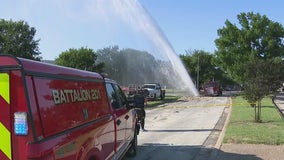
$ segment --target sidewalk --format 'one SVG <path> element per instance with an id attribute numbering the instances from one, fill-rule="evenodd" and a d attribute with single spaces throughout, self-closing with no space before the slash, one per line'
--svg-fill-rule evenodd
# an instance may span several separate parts
<path id="1" fill-rule="evenodd" d="M 275 97 L 274 102 L 276 106 L 277 104 L 277 106 L 279 110 L 282 114 L 282 118 L 284 118 L 284 92 L 281 92 Z"/>
<path id="2" fill-rule="evenodd" d="M 245 144 L 222 144 L 221 146 L 216 149 L 219 149 L 215 156 L 211 157 L 212 159 L 210 160 L 284 160 L 284 145 L 276 146 L 278 145 L 265 145 Z M 279 111 L 284 115 L 284 92 L 280 92 L 275 98 L 274 101 L 275 105 L 277 105 Z"/>

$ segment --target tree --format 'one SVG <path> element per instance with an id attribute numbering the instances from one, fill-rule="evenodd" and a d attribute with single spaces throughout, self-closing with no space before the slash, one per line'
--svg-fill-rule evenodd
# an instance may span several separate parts
<path id="1" fill-rule="evenodd" d="M 250 12 L 248 13 L 242 13 L 237 16 L 240 24 L 240 28 L 236 25 L 227 20 L 223 28 L 218 30 L 218 34 L 219 38 L 215 40 L 217 48 L 216 55 L 216 59 L 221 68 L 233 78 L 233 79 L 244 85 L 244 97 L 254 106 L 258 107 L 258 112 L 256 112 L 255 121 L 261 122 L 260 114 L 261 112 L 261 101 L 263 97 L 271 93 L 275 93 L 283 81 L 283 77 L 282 75 L 284 72 L 282 59 L 284 56 L 284 47 L 283 43 L 284 33 L 284 29 L 282 25 L 276 22 L 269 20 L 266 16 L 262 16 L 257 13 Z"/>
<path id="2" fill-rule="evenodd" d="M 97 52 L 99 56 L 98 58 L 100 62 L 102 62 L 106 64 L 106 68 L 105 69 L 106 73 L 110 76 L 110 78 L 114 79 L 121 84 L 125 85 L 132 84 L 142 84 L 148 82 L 151 78 L 151 82 L 156 80 L 156 76 L 160 72 L 156 72 L 158 68 L 157 66 L 157 62 L 154 57 L 150 54 L 146 52 L 128 48 L 120 50 L 118 46 L 112 46 L 114 47 L 109 47 L 98 50 Z"/>
<path id="3" fill-rule="evenodd" d="M 68 67 L 75 68 L 83 70 L 86 70 L 94 72 L 102 72 L 103 70 L 104 64 L 102 63 L 96 64 L 97 55 L 95 53 L 92 49 L 82 47 L 78 49 L 76 49 L 72 48 L 67 51 L 62 52 L 59 56 L 59 57 L 55 59 L 55 64 Z"/>
<path id="4" fill-rule="evenodd" d="M 180 56 L 190 75 L 194 80 L 195 78 L 196 83 L 199 87 L 199 88 L 207 81 L 214 81 L 212 80 L 218 81 L 222 84 L 225 84 L 225 82 L 228 82 L 228 78 L 224 76 L 223 72 L 221 71 L 219 67 L 214 64 L 214 55 L 211 54 L 202 50 L 194 50 L 192 51 L 188 50 L 186 51 L 187 55 L 182 55 Z"/>
<path id="5" fill-rule="evenodd" d="M 97 51 L 98 55 L 98 61 L 105 63 L 105 71 L 109 76 L 110 78 L 115 80 L 122 85 L 127 85 L 132 84 L 141 85 L 145 83 L 154 82 L 159 82 L 162 86 L 166 86 L 176 88 L 177 86 L 176 82 L 178 82 L 178 76 L 175 72 L 170 62 L 167 61 L 157 60 L 154 56 L 147 52 L 129 48 L 121 49 L 117 46 L 112 46 L 101 49 Z"/>
<path id="6" fill-rule="evenodd" d="M 120 72 L 121 72 L 119 68 L 123 65 L 122 62 L 118 61 L 121 60 L 118 58 L 120 58 L 118 54 L 119 54 L 119 48 L 118 46 L 114 46 L 112 47 L 108 47 L 101 49 L 97 50 L 98 57 L 98 61 L 105 64 L 105 66 L 104 70 L 108 76 L 112 76 L 109 78 L 111 78 L 117 81 L 118 82 L 122 82 L 118 80 L 121 74 Z"/>
<path id="7" fill-rule="evenodd" d="M 14 22 L 11 20 L 7 21 L 1 18 L 0 23 L 0 53 L 9 54 L 16 55 L 14 56 L 26 58 L 28 59 L 39 60 L 42 58 L 39 55 L 41 54 L 38 47 L 39 43 L 40 40 L 34 40 L 34 37 L 36 33 L 36 29 L 32 27 L 29 27 L 29 26 L 26 22 L 22 21 Z"/>
<path id="8" fill-rule="evenodd" d="M 284 68 L 283 61 L 280 59 L 270 59 L 268 60 L 258 59 L 255 58 L 245 64 L 246 68 L 244 73 L 247 78 L 245 83 L 244 84 L 244 88 L 243 95 L 246 100 L 251 103 L 251 104 L 255 109 L 255 121 L 257 122 L 261 122 L 261 99 L 270 94 L 275 92 L 279 87 L 283 81 L 282 81 L 284 76 L 283 74 Z"/>
<path id="9" fill-rule="evenodd" d="M 283 39 L 284 35 L 284 30 L 282 25 L 276 22 L 270 20 L 265 16 L 261 16 L 259 13 L 255 14 L 252 12 L 247 13 L 242 13 L 237 16 L 240 24 L 240 28 L 236 25 L 227 20 L 223 28 L 218 30 L 218 37 L 215 41 L 217 48 L 216 55 L 217 61 L 221 68 L 232 77 L 232 78 L 240 83 L 244 82 L 246 78 L 243 73 L 244 69 L 244 62 L 249 61 L 250 57 L 256 57 L 262 59 L 270 59 L 276 57 L 283 57 L 284 55 Z"/>

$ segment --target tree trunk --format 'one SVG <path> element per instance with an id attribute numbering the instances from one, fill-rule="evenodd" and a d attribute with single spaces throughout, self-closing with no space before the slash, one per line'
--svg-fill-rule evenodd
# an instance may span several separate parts
<path id="1" fill-rule="evenodd" d="M 258 101 L 257 104 L 257 109 L 255 109 L 255 112 L 257 112 L 256 115 L 256 119 L 255 119 L 257 123 L 261 123 L 262 122 L 261 117 L 261 101 Z"/>
<path id="2" fill-rule="evenodd" d="M 252 105 L 254 106 L 255 116 L 255 122 L 257 122 L 257 108 L 256 104 Z"/>

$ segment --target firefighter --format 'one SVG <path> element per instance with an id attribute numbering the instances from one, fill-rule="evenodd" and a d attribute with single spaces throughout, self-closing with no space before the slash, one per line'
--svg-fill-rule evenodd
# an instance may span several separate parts
<path id="1" fill-rule="evenodd" d="M 134 95 L 134 98 L 136 110 L 138 117 L 138 121 L 140 124 L 140 128 L 141 126 L 142 131 L 145 131 L 145 120 L 146 114 L 145 110 L 146 100 L 146 95 L 144 90 L 141 91 L 137 93 L 139 94 Z"/>

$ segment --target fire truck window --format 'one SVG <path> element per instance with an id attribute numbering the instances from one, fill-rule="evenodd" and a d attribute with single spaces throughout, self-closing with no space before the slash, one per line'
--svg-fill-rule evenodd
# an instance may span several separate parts
<path id="1" fill-rule="evenodd" d="M 120 108 L 119 101 L 119 100 L 114 89 L 111 84 L 107 83 L 106 86 L 108 96 L 109 100 L 110 101 L 113 108 L 116 109 Z"/>
<path id="2" fill-rule="evenodd" d="M 117 93 L 122 105 L 122 107 L 126 107 L 127 103 L 127 99 L 124 93 L 118 85 L 114 85 L 114 87 L 117 92 Z"/>
<path id="3" fill-rule="evenodd" d="M 157 84 L 157 89 L 161 89 L 161 88 L 160 84 Z"/>

